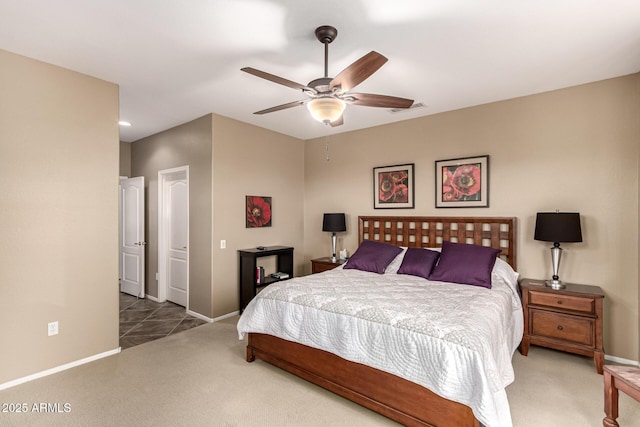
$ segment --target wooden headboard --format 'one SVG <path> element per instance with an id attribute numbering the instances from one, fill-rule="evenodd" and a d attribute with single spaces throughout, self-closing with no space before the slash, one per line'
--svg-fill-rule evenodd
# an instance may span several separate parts
<path id="1" fill-rule="evenodd" d="M 517 271 L 516 256 L 516 225 L 517 219 L 513 217 L 431 217 L 409 216 L 358 216 L 359 243 L 365 240 L 370 240 L 388 243 L 399 246 L 430 248 L 429 247 L 442 247 L 442 241 L 448 241 L 462 243 L 469 243 L 503 250 L 499 257 L 508 263 Z"/>

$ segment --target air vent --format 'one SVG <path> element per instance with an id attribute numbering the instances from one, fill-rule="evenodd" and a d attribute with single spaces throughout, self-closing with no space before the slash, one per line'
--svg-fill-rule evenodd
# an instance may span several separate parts
<path id="1" fill-rule="evenodd" d="M 395 114 L 396 113 L 404 112 L 413 110 L 417 109 L 426 108 L 426 105 L 422 102 L 414 102 L 411 107 L 407 108 L 398 108 L 387 110 L 390 112 Z"/>

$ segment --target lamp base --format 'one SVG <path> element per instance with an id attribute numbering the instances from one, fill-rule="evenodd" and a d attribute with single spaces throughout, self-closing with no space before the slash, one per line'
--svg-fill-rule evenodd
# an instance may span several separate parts
<path id="1" fill-rule="evenodd" d="M 335 263 L 336 261 L 336 247 L 337 239 L 336 232 L 332 232 L 332 252 L 331 261 Z"/>
<path id="2" fill-rule="evenodd" d="M 337 258 L 335 255 L 331 257 L 329 257 L 332 263 L 333 261 L 333 263 L 337 262 Z"/>
<path id="3" fill-rule="evenodd" d="M 545 285 L 548 287 L 550 287 L 555 290 L 563 289 L 567 286 L 561 281 L 556 279 L 552 280 L 547 280 L 545 281 Z"/>

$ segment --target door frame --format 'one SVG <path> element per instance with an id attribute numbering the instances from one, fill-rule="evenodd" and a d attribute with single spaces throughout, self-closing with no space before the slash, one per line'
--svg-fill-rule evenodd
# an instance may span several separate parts
<path id="1" fill-rule="evenodd" d="M 186 291 L 187 295 L 187 304 L 185 308 L 189 310 L 189 291 L 190 287 L 189 278 L 190 253 L 189 236 L 190 223 L 189 218 L 190 205 L 189 188 L 189 165 L 178 167 L 158 171 L 158 274 L 158 301 L 163 302 L 167 300 L 167 289 L 168 285 L 167 274 L 167 264 L 166 262 L 169 242 L 167 224 L 168 226 L 167 198 L 167 183 L 177 178 L 185 178 L 187 186 L 187 287 Z"/>

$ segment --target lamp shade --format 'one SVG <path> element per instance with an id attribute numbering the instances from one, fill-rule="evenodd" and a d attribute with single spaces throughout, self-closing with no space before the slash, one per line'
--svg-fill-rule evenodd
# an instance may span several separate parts
<path id="1" fill-rule="evenodd" d="M 322 98 L 317 98 L 307 103 L 307 107 L 313 118 L 318 121 L 326 123 L 335 121 L 340 118 L 346 106 L 345 102 L 339 99 L 331 97 L 324 97 Z"/>
<path id="2" fill-rule="evenodd" d="M 345 213 L 325 213 L 323 219 L 323 226 L 322 230 L 328 232 L 342 232 L 346 231 Z"/>
<path id="3" fill-rule="evenodd" d="M 534 240 L 552 242 L 582 242 L 581 226 L 579 213 L 545 212 L 537 213 Z"/>

